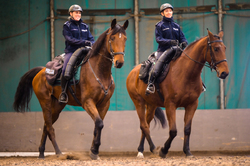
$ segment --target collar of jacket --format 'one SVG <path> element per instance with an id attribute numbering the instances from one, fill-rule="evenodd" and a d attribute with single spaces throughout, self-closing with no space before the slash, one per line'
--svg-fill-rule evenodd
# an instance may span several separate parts
<path id="1" fill-rule="evenodd" d="M 78 24 L 82 22 L 82 19 L 78 20 L 80 21 L 73 20 L 75 19 L 70 18 L 70 21 L 73 23 Z"/>
<path id="2" fill-rule="evenodd" d="M 163 17 L 163 21 L 166 22 L 173 22 L 173 17 L 169 18 L 168 18 L 164 16 Z"/>

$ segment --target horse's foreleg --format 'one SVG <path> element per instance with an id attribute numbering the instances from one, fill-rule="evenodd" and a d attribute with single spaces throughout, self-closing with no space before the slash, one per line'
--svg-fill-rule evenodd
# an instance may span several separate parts
<path id="1" fill-rule="evenodd" d="M 139 154 L 138 152 L 139 157 L 143 157 L 142 152 L 143 154 L 144 146 L 144 139 L 146 138 L 148 142 L 150 147 L 150 151 L 153 153 L 155 153 L 155 146 L 152 140 L 150 135 L 149 124 L 152 119 L 154 115 L 154 109 L 151 109 L 151 108 L 147 110 L 147 114 L 145 116 L 145 105 L 143 101 L 142 103 L 138 104 L 139 103 L 135 104 L 135 105 L 139 119 L 140 119 L 140 126 L 142 133 L 140 144 L 138 148 Z"/>
<path id="2" fill-rule="evenodd" d="M 90 157 L 94 160 L 98 160 L 100 159 L 98 155 L 99 153 L 99 148 L 101 144 L 101 132 L 104 126 L 103 121 L 104 118 L 107 112 L 109 107 L 110 101 L 106 102 L 106 105 L 103 105 L 99 107 L 99 113 L 95 105 L 92 100 L 86 102 L 84 107 L 89 115 L 91 116 L 94 121 L 95 125 L 94 130 L 94 135 L 91 148 L 90 151 Z"/>
<path id="3" fill-rule="evenodd" d="M 193 156 L 191 152 L 190 153 L 189 143 L 191 131 L 192 119 L 196 110 L 198 105 L 198 101 L 194 103 L 195 104 L 189 105 L 189 106 L 185 108 L 184 127 L 184 140 L 183 151 L 186 155 L 187 157 L 191 157 Z"/>
<path id="4" fill-rule="evenodd" d="M 96 118 L 95 121 L 94 136 L 92 143 L 90 157 L 95 160 L 99 160 L 99 155 L 98 157 L 99 152 L 99 148 L 101 144 L 101 132 L 104 126 L 103 121 L 101 118 Z"/>
<path id="5" fill-rule="evenodd" d="M 165 143 L 163 148 L 161 148 L 160 153 L 159 155 L 163 158 L 165 158 L 167 154 L 173 140 L 176 136 L 177 135 L 176 120 L 176 107 L 172 104 L 168 104 L 168 107 L 166 107 L 166 114 L 168 119 L 169 125 L 169 137 L 167 141 Z"/>

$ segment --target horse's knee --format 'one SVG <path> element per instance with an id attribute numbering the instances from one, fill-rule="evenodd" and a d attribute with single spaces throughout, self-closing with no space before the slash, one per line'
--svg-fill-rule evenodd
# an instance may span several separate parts
<path id="1" fill-rule="evenodd" d="M 104 127 L 103 120 L 99 118 L 97 119 L 96 119 L 95 123 L 94 136 L 96 136 L 96 134 L 101 132 L 102 128 Z"/>
<path id="2" fill-rule="evenodd" d="M 191 126 L 186 126 L 184 129 L 184 134 L 186 135 L 190 135 L 191 131 Z"/>
<path id="3" fill-rule="evenodd" d="M 169 133 L 169 135 L 172 139 L 176 137 L 177 133 L 177 130 L 170 130 Z"/>
<path id="4" fill-rule="evenodd" d="M 98 119 L 97 118 L 95 122 L 95 126 L 98 130 L 102 130 L 103 126 L 104 128 L 103 120 L 99 118 Z"/>

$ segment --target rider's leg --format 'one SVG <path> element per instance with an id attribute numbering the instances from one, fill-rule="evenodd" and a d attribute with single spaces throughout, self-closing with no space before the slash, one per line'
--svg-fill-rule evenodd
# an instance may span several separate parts
<path id="1" fill-rule="evenodd" d="M 161 71 L 164 64 L 166 63 L 168 64 L 171 60 L 173 57 L 173 55 L 174 49 L 171 48 L 167 50 L 160 55 L 159 56 L 157 52 L 157 57 L 158 59 L 155 65 L 151 71 L 149 77 L 148 81 L 148 85 L 146 89 L 146 94 L 154 93 L 155 92 L 155 88 L 154 84 L 155 80 L 159 75 Z"/>
<path id="2" fill-rule="evenodd" d="M 64 59 L 64 63 L 62 71 L 61 83 L 61 87 L 62 91 L 59 97 L 59 102 L 66 103 L 68 102 L 67 89 L 68 84 L 68 80 L 64 77 L 64 75 L 66 68 L 67 65 L 71 56 L 72 56 L 72 53 L 66 53 Z"/>

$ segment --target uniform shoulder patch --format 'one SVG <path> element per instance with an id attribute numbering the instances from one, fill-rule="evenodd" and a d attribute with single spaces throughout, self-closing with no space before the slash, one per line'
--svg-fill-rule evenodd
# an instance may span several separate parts
<path id="1" fill-rule="evenodd" d="M 161 26 L 163 22 L 161 21 L 160 21 L 156 23 L 155 26 Z"/>
<path id="2" fill-rule="evenodd" d="M 66 25 L 69 27 L 71 23 L 72 22 L 68 21 L 63 24 Z"/>

